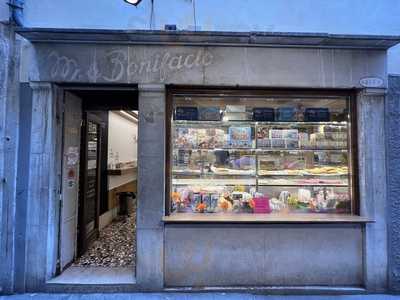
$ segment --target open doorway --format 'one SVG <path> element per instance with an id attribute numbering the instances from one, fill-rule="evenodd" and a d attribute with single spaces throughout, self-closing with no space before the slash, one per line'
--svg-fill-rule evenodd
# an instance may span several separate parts
<path id="1" fill-rule="evenodd" d="M 139 119 L 137 89 L 114 89 L 96 90 L 85 89 L 65 92 L 64 101 L 63 132 L 63 153 L 62 204 L 60 213 L 59 256 L 57 270 L 60 275 L 56 278 L 58 282 L 75 283 L 84 283 L 89 277 L 90 283 L 131 283 L 134 277 L 136 258 L 136 214 L 137 192 L 137 159 L 138 125 Z M 113 277 L 108 282 L 107 274 Z M 99 282 L 94 278 L 102 278 Z"/>

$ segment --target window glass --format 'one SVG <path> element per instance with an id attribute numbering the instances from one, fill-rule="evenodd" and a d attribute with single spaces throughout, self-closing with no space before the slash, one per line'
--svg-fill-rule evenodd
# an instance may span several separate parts
<path id="1" fill-rule="evenodd" d="M 312 97 L 217 95 L 186 95 L 173 95 L 171 121 L 169 204 L 170 213 L 237 214 L 270 214 L 315 213 L 351 214 L 353 210 L 351 135 L 349 101 L 347 97 Z"/>

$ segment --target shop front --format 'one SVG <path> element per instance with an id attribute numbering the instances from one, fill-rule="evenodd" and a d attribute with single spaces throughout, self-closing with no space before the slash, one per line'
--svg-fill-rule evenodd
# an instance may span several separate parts
<path id="1" fill-rule="evenodd" d="M 85 286 L 49 284 L 55 273 L 59 237 L 57 207 L 57 161 L 61 160 L 57 119 L 59 101 L 67 90 L 79 87 L 133 88 L 138 90 L 138 175 L 136 279 L 134 283 L 95 288 L 121 290 L 260 290 L 268 292 L 337 293 L 356 293 L 384 291 L 388 288 L 385 143 L 384 134 L 385 91 L 387 86 L 386 49 L 399 41 L 389 37 L 277 34 L 84 31 L 44 30 L 23 29 L 19 33 L 31 42 L 23 55 L 36 63 L 22 66 L 21 74 L 25 74 L 33 90 L 32 131 L 30 157 L 30 194 L 27 207 L 43 215 L 27 214 L 27 248 L 26 267 L 27 291 L 75 289 L 85 290 Z"/>

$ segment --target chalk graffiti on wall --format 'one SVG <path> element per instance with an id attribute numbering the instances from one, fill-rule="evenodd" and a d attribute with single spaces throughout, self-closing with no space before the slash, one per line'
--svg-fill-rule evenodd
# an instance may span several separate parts
<path id="1" fill-rule="evenodd" d="M 52 51 L 49 55 L 48 58 L 51 64 L 50 74 L 52 78 L 60 78 L 67 81 L 73 81 L 79 79 L 80 74 L 80 70 L 78 64 L 76 60 L 63 55 L 58 54 L 56 51 Z"/>
<path id="2" fill-rule="evenodd" d="M 168 51 L 157 53 L 143 59 L 139 59 L 133 53 L 132 57 L 128 55 L 128 49 L 115 49 L 105 53 L 103 57 L 99 57 L 95 52 L 86 71 L 81 71 L 85 64 L 79 64 L 77 60 L 54 51 L 49 54 L 48 58 L 51 64 L 50 75 L 52 79 L 70 81 L 82 80 L 82 76 L 86 75 L 89 80 L 93 82 L 99 81 L 112 82 L 119 82 L 125 79 L 129 81 L 134 81 L 139 76 L 145 76 L 149 74 L 157 75 L 161 82 L 166 81 L 169 75 L 180 70 L 188 70 L 195 68 L 207 67 L 213 63 L 214 58 L 212 54 L 201 49 L 191 53 L 173 54 Z"/>

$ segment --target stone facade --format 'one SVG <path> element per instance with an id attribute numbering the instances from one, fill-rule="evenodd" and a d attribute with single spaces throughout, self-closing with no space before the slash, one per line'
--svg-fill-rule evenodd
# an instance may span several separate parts
<path id="1" fill-rule="evenodd" d="M 387 86 L 386 77 L 386 52 L 381 50 L 357 50 L 339 49 L 246 47 L 186 46 L 132 45 L 73 44 L 72 45 L 37 43 L 30 59 L 30 63 L 24 71 L 29 74 L 30 81 L 61 82 L 80 82 L 102 84 L 138 84 L 168 84 L 244 86 L 270 87 L 341 88 L 361 87 L 360 80 L 365 77 L 374 76 L 382 79 L 382 87 Z"/>
<path id="2" fill-rule="evenodd" d="M 18 77 L 19 57 L 18 44 L 15 39 L 15 35 L 12 27 L 0 23 L 0 271 L 0 292 L 7 293 L 13 291 L 14 279 L 15 272 L 14 265 L 16 241 L 16 206 L 18 206 L 17 199 L 17 164 L 18 142 L 19 113 L 18 92 Z"/>
<path id="3" fill-rule="evenodd" d="M 389 255 L 388 259 L 389 265 L 389 287 L 391 291 L 400 292 L 400 197 L 400 174 L 399 170 L 400 162 L 400 133 L 399 129 L 400 111 L 400 76 L 389 76 L 389 86 L 385 111 L 386 121 L 387 162 L 388 182 L 387 197 L 388 195 L 388 204 L 387 209 L 388 213 L 389 235 Z"/>
<path id="4" fill-rule="evenodd" d="M 84 84 L 92 87 L 96 84 L 139 84 L 139 141 L 137 239 L 137 284 L 126 287 L 87 287 L 92 290 L 161 290 L 166 287 L 205 286 L 232 286 L 240 283 L 241 273 L 251 273 L 253 267 L 259 270 L 247 278 L 246 285 L 273 286 L 290 286 L 296 279 L 299 286 L 326 285 L 333 289 L 346 285 L 361 291 L 387 291 L 387 202 L 386 192 L 391 193 L 391 183 L 386 190 L 386 152 L 384 134 L 385 124 L 386 52 L 381 50 L 322 48 L 255 47 L 172 45 L 135 45 L 87 43 L 74 44 L 38 42 L 25 49 L 22 58 L 30 63 L 22 66 L 22 78 L 29 79 L 32 93 L 29 146 L 26 150 L 29 168 L 26 185 L 28 214 L 24 218 L 26 226 L 21 234 L 23 250 L 15 259 L 23 258 L 19 280 L 27 283 L 19 289 L 32 292 L 55 290 L 47 281 L 54 276 L 57 261 L 59 206 L 58 198 L 61 154 L 60 145 L 62 117 L 60 104 L 63 92 L 69 89 L 61 84 Z M 376 221 L 370 224 L 339 224 L 298 226 L 298 224 L 236 226 L 202 224 L 190 227 L 181 224 L 167 225 L 163 223 L 165 196 L 166 102 L 166 94 L 169 84 L 178 85 L 275 88 L 344 89 L 353 91 L 357 88 L 359 170 L 360 186 L 360 215 Z M 16 235 L 12 225 L 15 195 L 5 201 L 6 193 L 0 190 L 2 235 L 1 249 L 7 256 L 0 263 L 7 264 L 1 273 L 4 292 L 11 291 L 15 251 L 8 252 Z M 298 255 L 305 259 L 312 255 L 312 247 L 319 245 L 329 251 L 325 267 L 322 256 L 312 263 L 302 262 L 288 274 L 278 265 L 274 274 L 267 274 L 272 255 L 281 256 L 282 260 L 302 242 L 297 236 L 314 237 Z M 218 257 L 225 256 L 226 249 L 237 241 L 235 230 L 245 233 L 247 237 L 242 247 L 236 247 L 238 269 L 233 269 L 232 264 L 218 262 Z M 195 231 L 209 255 L 217 264 L 198 265 L 205 257 L 195 251 L 196 243 L 189 239 Z M 361 79 L 375 76 L 383 81 L 377 90 L 362 89 Z M 15 172 L 16 157 L 9 152 L 8 157 L 1 162 L 0 171 Z M 280 251 L 267 243 L 268 239 L 278 242 L 287 237 Z M 11 128 L 19 128 L 10 116 L 5 125 Z M 0 108 L 0 113 L 18 112 L 18 101 L 14 110 Z M 253 243 L 257 254 L 263 253 L 259 260 L 252 257 Z M 214 243 L 208 232 L 214 232 L 218 242 Z M 8 190 L 11 196 L 15 189 L 11 185 Z M 307 276 L 300 276 L 303 269 L 307 270 Z M 185 274 L 186 269 L 197 273 Z M 2 169 L 6 163 L 13 165 Z"/>

